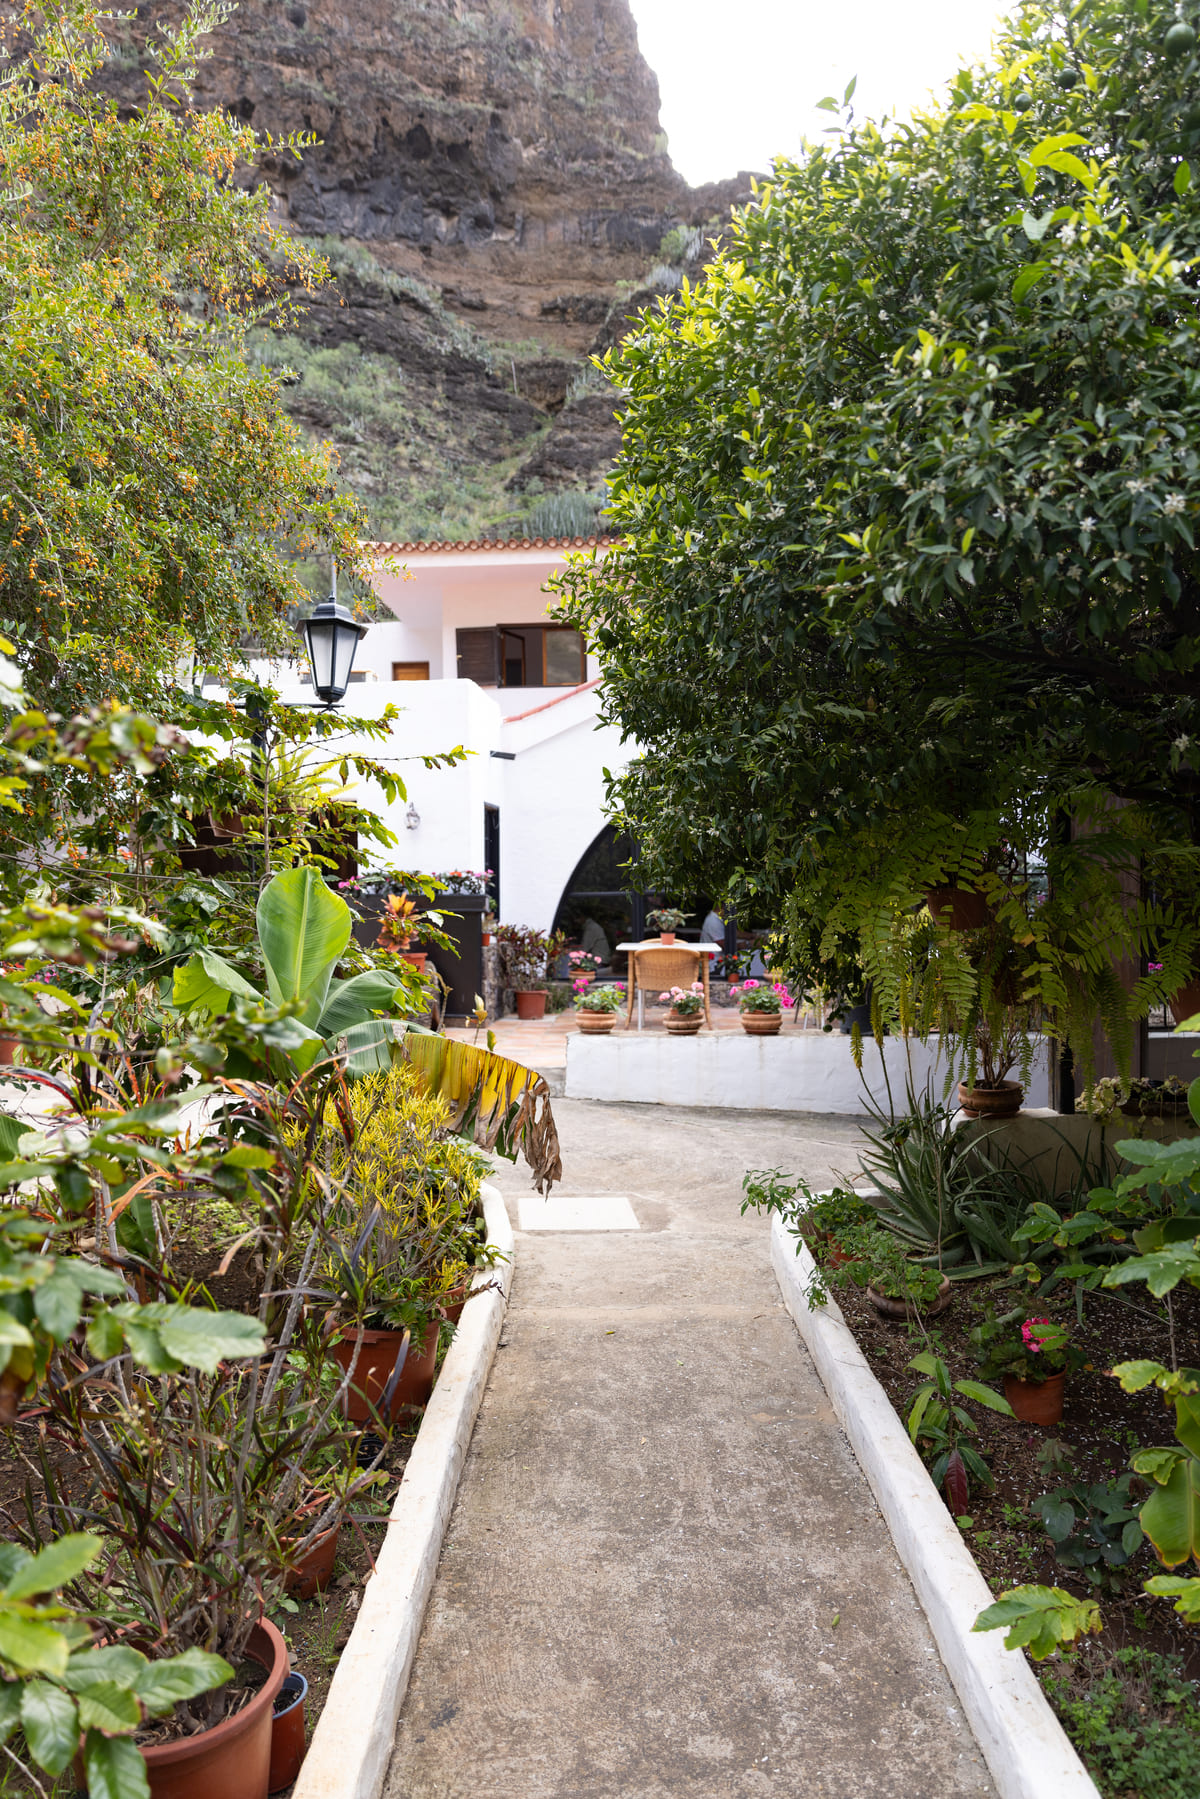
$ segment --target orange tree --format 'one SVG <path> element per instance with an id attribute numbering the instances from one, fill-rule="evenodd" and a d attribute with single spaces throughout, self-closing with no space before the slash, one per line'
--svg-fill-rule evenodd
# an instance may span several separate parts
<path id="1" fill-rule="evenodd" d="M 566 611 L 603 657 L 606 713 L 643 747 L 613 785 L 651 881 L 723 893 L 735 904 L 791 922 L 792 970 L 811 977 L 846 939 L 899 942 L 916 901 L 947 882 L 998 889 L 1024 856 L 1049 862 L 1053 907 L 1022 881 L 1007 920 L 1033 946 L 1029 990 L 1068 1035 L 1090 1043 L 1092 1015 L 1125 1007 L 1111 961 L 1141 954 L 1164 968 L 1132 998 L 1135 1012 L 1200 968 L 1200 564 L 1194 532 L 1200 500 L 1200 12 L 1163 0 L 1026 0 L 1003 26 L 992 59 L 957 75 L 940 107 L 900 124 L 851 123 L 795 163 L 781 162 L 699 283 L 648 311 L 608 364 L 628 398 L 608 512 L 620 546 L 562 580 Z M 1158 913 L 1123 909 L 1119 880 L 1153 861 Z M 1054 813 L 1105 826 L 1060 844 Z M 866 956 L 878 992 L 882 957 Z"/>
<path id="2" fill-rule="evenodd" d="M 271 223 L 269 191 L 243 183 L 263 140 L 222 111 L 199 112 L 189 97 L 202 37 L 228 14 L 223 4 L 193 3 L 177 32 L 159 27 L 142 106 L 125 114 L 95 86 L 115 16 L 80 0 L 31 4 L 9 30 L 7 79 L 0 89 L 0 614 L 10 623 L 31 686 L 60 710 L 74 712 L 105 698 L 158 706 L 183 658 L 228 666 L 247 637 L 269 646 L 283 640 L 287 610 L 307 597 L 292 568 L 295 556 L 320 548 L 357 572 L 362 519 L 353 501 L 336 491 L 330 452 L 304 444 L 280 408 L 277 378 L 247 358 L 246 330 L 280 307 L 288 282 L 315 282 L 324 271 Z M 275 154 L 298 154 L 305 140 L 293 137 L 274 145 Z"/>

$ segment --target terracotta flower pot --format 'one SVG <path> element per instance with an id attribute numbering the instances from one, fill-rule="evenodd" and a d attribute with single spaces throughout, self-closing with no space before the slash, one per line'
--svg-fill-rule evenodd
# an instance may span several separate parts
<path id="1" fill-rule="evenodd" d="M 545 1014 L 547 996 L 545 990 L 518 990 L 515 994 L 516 1011 L 518 1018 L 526 1020 L 541 1020 Z"/>
<path id="2" fill-rule="evenodd" d="M 16 1061 L 19 1046 L 17 1040 L 9 1036 L 0 1035 L 0 1066 L 12 1066 Z"/>
<path id="3" fill-rule="evenodd" d="M 898 1300 L 884 1295 L 869 1285 L 866 1289 L 867 1296 L 875 1308 L 882 1316 L 899 1319 L 911 1318 L 917 1316 L 931 1317 L 940 1314 L 951 1304 L 952 1288 L 948 1277 L 943 1277 L 935 1300 L 929 1305 L 921 1307 L 910 1300 Z"/>
<path id="4" fill-rule="evenodd" d="M 306 1750 L 305 1702 L 309 1686 L 304 1676 L 292 1673 L 287 1675 L 276 1698 L 272 1721 L 269 1791 L 275 1793 L 293 1784 L 299 1772 Z"/>
<path id="5" fill-rule="evenodd" d="M 926 902 L 937 921 L 956 931 L 965 931 L 985 927 L 989 920 L 990 910 L 986 897 L 981 893 L 955 886 L 930 889 L 926 894 Z"/>
<path id="6" fill-rule="evenodd" d="M 703 1021 L 702 1014 L 685 1015 L 677 1014 L 673 1009 L 667 1013 L 664 1022 L 665 1027 L 670 1033 L 680 1035 L 692 1035 L 697 1034 Z"/>
<path id="7" fill-rule="evenodd" d="M 576 1013 L 576 1021 L 579 1029 L 585 1034 L 608 1034 L 614 1029 L 616 1022 L 616 1013 L 612 1011 L 601 1012 L 579 1008 Z"/>
<path id="8" fill-rule="evenodd" d="M 286 1576 L 285 1591 L 291 1597 L 304 1601 L 312 1598 L 314 1594 L 327 1588 L 332 1578 L 340 1535 L 340 1525 L 336 1525 L 320 1535 Z"/>
<path id="9" fill-rule="evenodd" d="M 372 1416 L 372 1407 L 379 1409 L 386 1388 L 392 1376 L 404 1333 L 399 1330 L 365 1330 L 348 1332 L 338 1337 L 331 1346 L 334 1358 L 344 1370 L 349 1368 L 353 1355 L 355 1337 L 362 1341 L 352 1381 L 345 1398 L 346 1416 L 353 1422 L 369 1422 Z M 427 1404 L 434 1382 L 439 1325 L 434 1322 L 429 1325 L 422 1345 L 411 1343 L 392 1397 L 388 1413 L 389 1421 L 394 1421 L 406 1407 Z"/>
<path id="10" fill-rule="evenodd" d="M 470 1282 L 469 1280 L 448 1294 L 443 1304 L 446 1321 L 456 1326 L 460 1320 L 466 1302 L 470 1292 Z"/>
<path id="11" fill-rule="evenodd" d="M 662 944 L 667 946 L 676 944 L 676 933 L 672 931 L 662 931 L 659 936 L 659 940 Z"/>
<path id="12" fill-rule="evenodd" d="M 427 952 L 415 951 L 404 951 L 401 958 L 411 964 L 419 972 L 423 973 L 426 969 L 427 959 Z"/>
<path id="13" fill-rule="evenodd" d="M 246 1652 L 268 1672 L 265 1683 L 238 1713 L 205 1732 L 141 1750 L 153 1799 L 268 1799 L 272 1750 L 272 1717 L 274 1701 L 288 1672 L 288 1651 L 283 1637 L 273 1624 L 265 1619 L 254 1628 Z M 76 1779 L 83 1788 L 82 1770 L 77 1764 Z"/>
<path id="14" fill-rule="evenodd" d="M 1176 1024 L 1181 1023 L 1200 1012 L 1200 981 L 1192 981 L 1177 991 L 1168 1002 Z"/>
<path id="15" fill-rule="evenodd" d="M 744 1033 L 756 1035 L 776 1035 L 781 1031 L 782 1021 L 782 1012 L 747 1012 L 740 1013 L 740 1020 Z"/>
<path id="16" fill-rule="evenodd" d="M 1025 1091 L 1018 1082 L 1004 1081 L 993 1087 L 980 1087 L 968 1088 L 964 1082 L 958 1083 L 958 1097 L 961 1110 L 970 1118 L 1003 1119 L 1016 1116 L 1020 1111 Z"/>
<path id="17" fill-rule="evenodd" d="M 1028 1382 L 1008 1374 L 1003 1377 L 1004 1393 L 1016 1417 L 1020 1420 L 1046 1426 L 1058 1423 L 1063 1414 L 1065 1374 L 1060 1372 L 1039 1383 Z"/>

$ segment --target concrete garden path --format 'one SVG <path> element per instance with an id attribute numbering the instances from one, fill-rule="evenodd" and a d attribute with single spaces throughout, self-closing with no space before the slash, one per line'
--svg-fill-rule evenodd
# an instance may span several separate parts
<path id="1" fill-rule="evenodd" d="M 837 1799 L 981 1799 L 995 1791 L 893 1546 L 778 1292 L 769 1264 L 767 1223 L 738 1213 L 743 1169 L 780 1164 L 823 1182 L 834 1168 L 853 1166 L 854 1121 L 556 1101 L 568 1195 L 627 1197 L 642 1228 L 612 1233 L 518 1231 L 516 1274 L 507 1323 L 474 1434 L 385 1783 L 385 1799 Z M 498 1180 L 517 1224 L 528 1177 L 504 1166 Z"/>

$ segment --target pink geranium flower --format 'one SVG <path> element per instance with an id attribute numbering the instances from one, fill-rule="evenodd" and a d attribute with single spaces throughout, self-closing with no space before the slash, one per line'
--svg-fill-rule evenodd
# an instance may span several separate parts
<path id="1" fill-rule="evenodd" d="M 1036 1331 L 1035 1326 L 1051 1326 L 1051 1320 L 1046 1317 L 1028 1319 L 1022 1324 L 1021 1331 L 1023 1340 L 1032 1354 L 1040 1353 L 1046 1336 L 1051 1333 Z"/>

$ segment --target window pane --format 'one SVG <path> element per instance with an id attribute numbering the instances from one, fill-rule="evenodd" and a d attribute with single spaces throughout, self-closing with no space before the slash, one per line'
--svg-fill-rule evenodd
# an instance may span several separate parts
<path id="1" fill-rule="evenodd" d="M 502 636 L 502 685 L 509 687 L 521 687 L 526 685 L 526 640 L 524 634 L 506 630 Z"/>
<path id="2" fill-rule="evenodd" d="M 569 629 L 554 629 L 546 631 L 546 685 L 577 685 L 585 679 L 584 645 L 581 632 Z"/>

